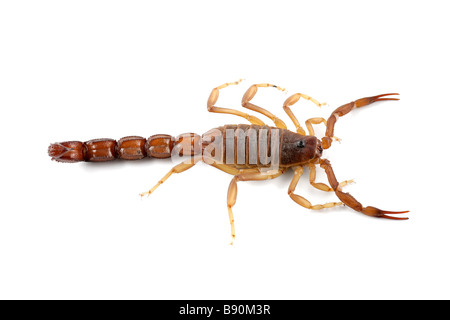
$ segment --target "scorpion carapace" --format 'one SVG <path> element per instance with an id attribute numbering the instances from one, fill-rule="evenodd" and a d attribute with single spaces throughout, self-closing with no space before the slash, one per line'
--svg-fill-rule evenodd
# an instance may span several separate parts
<path id="1" fill-rule="evenodd" d="M 173 174 L 187 170 L 200 161 L 215 167 L 234 176 L 228 188 L 227 204 L 231 228 L 232 244 L 235 237 L 234 217 L 232 209 L 236 202 L 238 181 L 263 180 L 273 179 L 283 174 L 290 168 L 294 168 L 294 176 L 288 188 L 288 195 L 298 204 L 309 209 L 316 210 L 338 206 L 344 204 L 353 209 L 366 215 L 375 217 L 402 220 L 409 218 L 391 215 L 405 213 L 410 211 L 385 211 L 369 206 L 365 207 L 351 195 L 342 191 L 342 187 L 353 181 L 343 181 L 339 183 L 328 160 L 322 158 L 323 150 L 331 147 L 333 140 L 338 140 L 334 135 L 334 127 L 339 117 L 343 116 L 352 110 L 379 101 L 400 99 L 392 97 L 398 93 L 385 94 L 359 99 L 337 108 L 326 121 L 324 118 L 312 118 L 305 121 L 308 136 L 290 108 L 301 98 L 311 101 L 319 107 L 323 105 L 316 100 L 304 94 L 296 93 L 285 100 L 283 108 L 296 127 L 296 132 L 289 131 L 284 122 L 267 110 L 255 105 L 250 102 L 257 92 L 258 88 L 271 87 L 284 91 L 285 89 L 268 83 L 252 85 L 243 96 L 242 106 L 266 116 L 274 122 L 275 126 L 268 126 L 258 118 L 237 110 L 215 106 L 219 95 L 219 90 L 231 85 L 239 84 L 240 80 L 232 83 L 227 83 L 213 89 L 207 103 L 207 109 L 211 112 L 238 115 L 252 124 L 227 125 L 212 129 L 202 135 L 191 133 L 182 134 L 176 137 L 164 134 L 153 135 L 147 139 L 139 136 L 125 137 L 117 141 L 112 139 L 96 139 L 85 142 L 71 141 L 51 144 L 48 151 L 53 160 L 64 162 L 75 162 L 82 161 L 99 162 L 117 159 L 134 160 L 142 159 L 146 157 L 161 158 L 188 156 L 190 158 L 175 166 L 150 190 L 140 195 L 149 195 Z M 312 186 L 326 192 L 334 192 L 341 201 L 315 205 L 311 204 L 308 200 L 294 192 L 305 167 L 310 169 L 309 181 Z M 316 181 L 316 166 L 323 168 L 328 178 L 329 185 Z M 326 126 L 325 136 L 321 139 L 316 138 L 312 125 L 321 123 Z"/>

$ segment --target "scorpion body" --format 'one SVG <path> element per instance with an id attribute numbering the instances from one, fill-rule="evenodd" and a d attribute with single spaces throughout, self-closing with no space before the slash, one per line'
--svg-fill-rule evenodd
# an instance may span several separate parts
<path id="1" fill-rule="evenodd" d="M 313 136 L 305 136 L 283 129 L 267 126 L 241 124 L 237 125 L 227 125 L 215 128 L 200 136 L 194 133 L 186 133 L 175 137 L 165 134 L 157 134 L 146 139 L 139 136 L 130 136 L 124 137 L 117 141 L 109 138 L 89 140 L 85 142 L 77 141 L 70 141 L 51 144 L 48 152 L 52 159 L 61 162 L 103 162 L 117 159 L 130 160 L 138 160 L 146 157 L 155 158 L 169 158 L 175 155 L 189 155 L 193 156 L 202 154 L 209 159 L 215 159 L 217 164 L 224 163 L 236 169 L 254 169 L 271 167 L 276 163 L 285 168 L 305 164 L 311 160 L 313 153 L 319 158 L 322 154 L 323 148 L 320 140 Z M 304 148 L 301 152 L 291 152 L 294 150 Z M 221 153 L 216 155 L 217 150 Z"/>
<path id="2" fill-rule="evenodd" d="M 369 206 L 365 207 L 349 194 L 342 191 L 342 187 L 353 181 L 344 181 L 339 183 L 328 160 L 322 158 L 323 150 L 331 147 L 333 140 L 338 140 L 334 135 L 334 127 L 338 118 L 357 108 L 379 101 L 388 100 L 398 100 L 398 98 L 386 97 L 394 94 L 386 94 L 360 99 L 337 108 L 327 120 L 320 118 L 313 118 L 306 121 L 308 136 L 289 107 L 302 98 L 311 101 L 318 106 L 322 105 L 316 100 L 306 95 L 298 93 L 291 96 L 284 102 L 283 108 L 296 127 L 296 132 L 288 130 L 284 122 L 265 109 L 250 103 L 260 87 L 273 87 L 284 92 L 283 88 L 270 84 L 257 84 L 249 87 L 242 100 L 242 106 L 262 114 L 272 120 L 276 126 L 268 126 L 258 118 L 237 110 L 215 106 L 221 89 L 241 82 L 237 81 L 214 88 L 207 102 L 208 111 L 236 115 L 248 120 L 251 124 L 227 125 L 212 129 L 202 135 L 187 133 L 175 137 L 164 134 L 153 135 L 147 139 L 139 136 L 128 136 L 117 141 L 112 139 L 96 139 L 85 142 L 71 141 L 51 144 L 48 151 L 53 160 L 61 162 L 76 162 L 80 161 L 101 162 L 117 159 L 136 160 L 147 157 L 162 158 L 189 156 L 188 160 L 183 161 L 174 167 L 150 190 L 140 195 L 149 195 L 174 173 L 180 173 L 192 167 L 200 161 L 215 167 L 234 176 L 229 186 L 227 198 L 227 204 L 231 228 L 232 244 L 235 237 L 234 217 L 232 209 L 236 202 L 238 181 L 261 180 L 273 179 L 285 173 L 288 169 L 293 168 L 295 173 L 288 189 L 289 196 L 298 204 L 308 209 L 317 210 L 345 204 L 355 210 L 369 216 L 401 220 L 409 218 L 391 216 L 391 214 L 405 213 L 409 211 L 392 212 Z M 317 189 L 328 192 L 334 192 L 341 201 L 314 205 L 304 198 L 294 192 L 306 165 L 310 170 L 310 184 Z M 324 169 L 330 185 L 316 182 L 316 165 Z M 327 127 L 325 135 L 321 140 L 316 137 L 312 126 L 321 123 Z"/>

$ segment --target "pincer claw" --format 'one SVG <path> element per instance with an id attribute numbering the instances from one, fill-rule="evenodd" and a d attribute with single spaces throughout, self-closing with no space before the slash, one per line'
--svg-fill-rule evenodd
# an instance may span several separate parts
<path id="1" fill-rule="evenodd" d="M 375 102 L 381 101 L 392 100 L 401 100 L 398 98 L 389 97 L 387 98 L 382 98 L 384 97 L 392 95 L 400 95 L 397 93 L 386 93 L 388 94 L 383 94 L 375 96 L 359 99 L 355 101 L 355 104 L 357 108 L 371 104 Z"/>
<path id="2" fill-rule="evenodd" d="M 399 212 L 391 211 L 386 211 L 373 207 L 369 206 L 362 209 L 362 213 L 367 214 L 365 215 L 376 217 L 389 219 L 400 220 L 406 220 L 410 218 L 406 217 L 394 217 L 386 214 L 401 214 L 410 212 L 408 211 L 397 211 Z"/>

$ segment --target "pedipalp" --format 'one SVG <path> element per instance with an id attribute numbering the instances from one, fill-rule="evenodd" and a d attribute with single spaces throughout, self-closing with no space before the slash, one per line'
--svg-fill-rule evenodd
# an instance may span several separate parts
<path id="1" fill-rule="evenodd" d="M 408 211 L 386 211 L 370 206 L 365 207 L 359 202 L 351 195 L 347 193 L 342 192 L 341 188 L 337 180 L 333 170 L 330 163 L 327 159 L 320 159 L 320 165 L 325 171 L 327 175 L 329 183 L 335 192 L 337 196 L 343 203 L 351 208 L 356 211 L 361 212 L 366 215 L 374 217 L 391 219 L 398 220 L 407 220 L 407 217 L 392 217 L 387 214 L 401 214 L 410 212 Z"/>
<path id="2" fill-rule="evenodd" d="M 333 112 L 327 121 L 327 126 L 325 135 L 322 139 L 322 144 L 324 149 L 328 149 L 331 145 L 333 140 L 334 134 L 334 128 L 335 124 L 339 118 L 345 115 L 355 108 L 359 108 L 379 101 L 398 100 L 400 99 L 396 98 L 381 98 L 390 95 L 400 95 L 397 93 L 389 93 L 387 94 L 383 94 L 375 96 L 363 98 L 359 99 L 341 106 L 335 110 Z"/>

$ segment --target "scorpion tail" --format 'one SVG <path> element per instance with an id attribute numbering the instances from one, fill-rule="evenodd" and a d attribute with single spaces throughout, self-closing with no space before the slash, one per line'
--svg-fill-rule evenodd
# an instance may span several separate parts
<path id="1" fill-rule="evenodd" d="M 193 133 L 186 133 L 175 137 L 163 134 L 153 135 L 147 139 L 137 136 L 131 136 L 125 137 L 117 141 L 112 139 L 96 139 L 84 142 L 78 141 L 69 141 L 51 144 L 48 149 L 48 153 L 52 160 L 69 163 L 82 161 L 97 162 L 111 161 L 115 159 L 134 160 L 142 159 L 146 157 L 157 158 L 169 158 L 175 154 L 180 156 L 202 154 L 201 137 Z"/>

